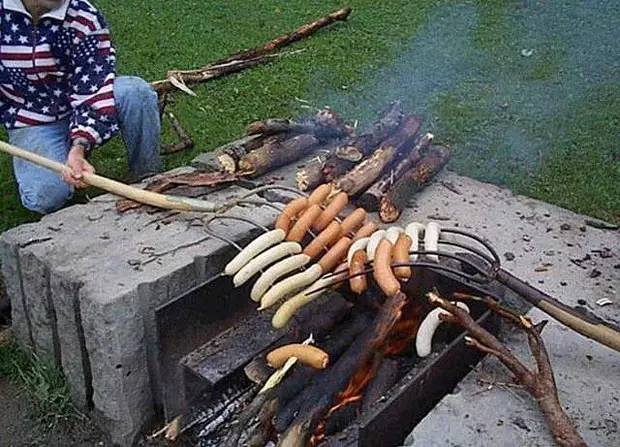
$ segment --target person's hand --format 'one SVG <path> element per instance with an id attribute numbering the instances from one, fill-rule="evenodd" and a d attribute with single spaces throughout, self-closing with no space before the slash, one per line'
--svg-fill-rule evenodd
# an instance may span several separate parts
<path id="1" fill-rule="evenodd" d="M 80 145 L 74 145 L 70 150 L 67 159 L 66 164 L 69 169 L 66 169 L 63 174 L 64 181 L 77 188 L 85 188 L 88 186 L 83 180 L 84 173 L 94 174 L 96 169 L 86 160 L 84 147 Z"/>

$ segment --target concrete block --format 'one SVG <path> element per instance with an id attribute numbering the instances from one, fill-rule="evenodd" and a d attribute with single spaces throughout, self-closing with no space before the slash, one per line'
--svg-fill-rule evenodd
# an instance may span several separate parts
<path id="1" fill-rule="evenodd" d="M 33 344 L 30 328 L 29 317 L 24 304 L 24 297 L 22 291 L 18 248 L 5 240 L 5 238 L 0 238 L 0 263 L 7 295 L 12 305 L 12 330 L 19 342 L 25 347 L 32 348 Z"/>
<path id="2" fill-rule="evenodd" d="M 60 364 L 60 346 L 56 324 L 55 310 L 51 298 L 49 271 L 44 262 L 31 253 L 27 247 L 19 251 L 19 262 L 21 269 L 21 276 L 24 305 L 28 310 L 34 349 L 39 357 Z"/>
<path id="3" fill-rule="evenodd" d="M 92 408 L 92 373 L 85 342 L 81 319 L 79 292 L 80 286 L 79 282 L 70 279 L 70 272 L 60 269 L 50 273 L 50 290 L 56 317 L 58 337 L 61 348 L 61 365 L 69 386 L 74 404 L 82 411 L 86 412 Z"/>

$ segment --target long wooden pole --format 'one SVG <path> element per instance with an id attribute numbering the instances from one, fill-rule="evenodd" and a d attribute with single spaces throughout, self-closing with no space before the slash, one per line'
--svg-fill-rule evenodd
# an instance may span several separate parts
<path id="1" fill-rule="evenodd" d="M 83 179 L 84 183 L 116 195 L 124 197 L 143 204 L 165 209 L 172 210 L 202 212 L 214 212 L 222 207 L 214 202 L 171 195 L 166 195 L 144 190 L 95 174 L 91 174 L 85 173 Z M 63 164 L 9 144 L 5 142 L 0 141 L 0 151 L 12 156 L 17 157 L 53 171 L 61 175 L 70 168 Z"/>

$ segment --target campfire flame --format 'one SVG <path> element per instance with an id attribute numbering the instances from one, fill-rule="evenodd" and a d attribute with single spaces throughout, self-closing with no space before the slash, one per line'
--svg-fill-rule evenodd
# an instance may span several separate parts
<path id="1" fill-rule="evenodd" d="M 352 377 L 345 390 L 337 394 L 335 402 L 318 426 L 309 443 L 310 447 L 316 447 L 325 440 L 326 436 L 325 430 L 327 421 L 335 412 L 348 405 L 358 402 L 363 399 L 365 390 L 374 378 L 381 363 L 380 360 L 375 362 L 369 362 L 359 369 Z M 397 356 L 410 346 L 416 335 L 424 312 L 424 308 L 420 300 L 410 300 L 403 310 L 401 317 L 392 330 L 384 346 L 379 354 L 379 359 L 388 356 Z"/>

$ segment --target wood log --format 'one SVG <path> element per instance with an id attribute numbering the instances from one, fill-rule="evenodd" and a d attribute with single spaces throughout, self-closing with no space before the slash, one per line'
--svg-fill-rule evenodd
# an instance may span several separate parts
<path id="1" fill-rule="evenodd" d="M 357 201 L 357 204 L 370 212 L 378 211 L 381 199 L 396 180 L 401 178 L 408 170 L 420 161 L 432 142 L 433 136 L 430 132 L 421 137 L 414 143 L 411 146 L 409 150 L 405 148 L 402 159 L 399 155 L 400 162 L 399 162 L 361 195 Z"/>
<path id="2" fill-rule="evenodd" d="M 390 187 L 386 194 L 382 197 L 379 208 L 379 215 L 381 220 L 386 223 L 391 223 L 396 221 L 414 194 L 424 188 L 441 169 L 446 165 L 449 160 L 451 155 L 450 150 L 442 146 L 431 146 L 427 155 L 422 158 L 419 163 L 409 170 Z"/>
<path id="3" fill-rule="evenodd" d="M 320 140 L 309 134 L 302 134 L 283 141 L 269 142 L 241 157 L 239 164 L 239 174 L 255 177 L 262 175 L 272 170 L 284 165 L 289 164 L 303 157 L 315 149 Z"/>
<path id="4" fill-rule="evenodd" d="M 313 118 L 298 121 L 282 118 L 271 118 L 251 123 L 247 129 L 247 135 L 254 135 L 258 134 L 267 135 L 274 135 L 284 133 L 291 135 L 298 134 L 312 134 L 320 140 L 325 141 L 335 138 L 342 138 L 350 134 L 350 128 L 344 124 L 343 120 L 334 112 L 329 108 L 324 108 L 317 113 Z"/>
<path id="5" fill-rule="evenodd" d="M 325 162 L 322 168 L 322 178 L 320 183 L 331 182 L 346 172 L 354 166 L 355 162 L 351 160 L 351 153 L 356 151 L 364 156 L 369 154 L 374 150 L 398 128 L 402 121 L 404 115 L 399 101 L 394 101 L 386 110 L 382 112 L 379 118 L 373 125 L 370 130 L 350 139 L 346 142 L 331 156 Z M 341 158 L 338 154 L 342 155 L 345 154 L 345 158 Z"/>
<path id="6" fill-rule="evenodd" d="M 401 316 L 402 310 L 408 300 L 404 293 L 399 292 L 387 298 L 369 329 L 363 333 L 331 367 L 318 374 L 310 386 L 305 388 L 302 394 L 304 398 L 297 416 L 282 436 L 278 446 L 283 447 L 299 447 L 306 446 L 315 432 L 316 428 L 332 405 L 337 394 L 345 389 L 351 378 L 360 368 L 369 363 L 376 354 L 383 348 L 384 342 Z"/>
<path id="7" fill-rule="evenodd" d="M 290 425 L 303 402 L 305 397 L 302 391 L 307 384 L 318 372 L 317 370 L 307 367 L 302 366 L 296 370 L 291 376 L 290 383 L 287 377 L 278 388 L 281 406 L 274 421 L 275 427 L 277 431 L 282 432 Z M 320 347 L 326 351 L 333 360 L 338 359 L 367 327 L 371 323 L 371 319 L 368 314 L 358 312 L 353 315 L 326 339 L 321 341 Z M 294 374 L 304 374 L 303 370 L 311 371 L 311 375 L 301 388 L 298 387 L 299 383 L 292 378 Z"/>
<path id="8" fill-rule="evenodd" d="M 384 359 L 379 367 L 376 375 L 369 385 L 364 395 L 363 403 L 361 408 L 362 412 L 366 412 L 388 391 L 395 385 L 398 380 L 399 365 L 397 360 L 388 359 Z"/>
<path id="9" fill-rule="evenodd" d="M 266 138 L 262 135 L 250 135 L 223 145 L 211 151 L 203 153 L 194 160 L 193 165 L 198 169 L 206 171 L 219 171 L 231 173 L 237 172 L 239 160 L 249 152 L 260 147 L 275 138 Z"/>
<path id="10" fill-rule="evenodd" d="M 341 146 L 343 140 L 331 140 L 329 143 L 315 151 L 316 156 L 306 162 L 307 163 L 296 172 L 296 181 L 298 188 L 304 191 L 313 190 L 324 182 L 323 168 L 326 161 L 333 156 L 337 148 Z"/>
<path id="11" fill-rule="evenodd" d="M 188 85 L 203 82 L 269 62 L 274 59 L 269 57 L 282 48 L 312 35 L 321 29 L 339 21 L 346 21 L 351 12 L 351 8 L 343 8 L 308 24 L 302 26 L 295 31 L 278 37 L 259 47 L 239 52 L 211 63 L 199 69 L 182 71 L 176 70 L 168 72 L 167 79 L 153 82 L 152 86 L 159 95 L 176 89 L 170 78 L 176 78 L 183 84 Z"/>
<path id="12" fill-rule="evenodd" d="M 407 116 L 394 134 L 382 143 L 380 147 L 375 152 L 344 175 L 335 181 L 336 190 L 346 192 L 350 196 L 354 196 L 364 191 L 378 179 L 393 163 L 396 158 L 397 154 L 403 151 L 406 146 L 411 145 L 422 123 L 422 118 L 411 116 Z"/>

